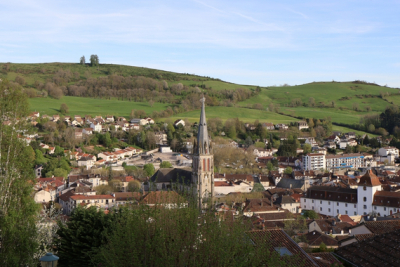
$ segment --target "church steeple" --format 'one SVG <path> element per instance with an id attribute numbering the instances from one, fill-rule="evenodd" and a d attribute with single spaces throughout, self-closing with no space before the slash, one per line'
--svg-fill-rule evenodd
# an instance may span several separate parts
<path id="1" fill-rule="evenodd" d="M 203 154 L 209 154 L 211 153 L 210 148 L 210 141 L 208 135 L 207 124 L 205 112 L 205 100 L 204 95 L 203 97 L 200 101 L 202 102 L 202 106 L 201 111 L 197 137 L 197 145 L 196 143 L 194 154 L 200 155 Z"/>
<path id="2" fill-rule="evenodd" d="M 192 171 L 192 182 L 195 186 L 194 190 L 196 191 L 198 204 L 200 209 L 202 209 L 206 207 L 209 200 L 213 197 L 214 191 L 214 166 L 212 146 L 208 134 L 206 117 L 205 112 L 205 100 L 204 95 L 201 100 L 202 105 L 199 124 L 198 129 L 197 139 L 194 141 Z"/>

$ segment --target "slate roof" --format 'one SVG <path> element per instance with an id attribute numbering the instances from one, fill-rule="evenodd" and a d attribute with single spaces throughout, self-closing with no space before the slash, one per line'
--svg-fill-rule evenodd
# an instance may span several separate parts
<path id="1" fill-rule="evenodd" d="M 160 168 L 150 179 L 150 181 L 157 183 L 183 183 L 190 186 L 191 182 L 192 173 L 191 169 L 169 168 Z"/>
<path id="2" fill-rule="evenodd" d="M 340 202 L 357 203 L 357 189 L 346 188 L 338 187 L 318 186 L 314 186 L 310 188 L 309 188 L 307 192 L 307 198 L 323 200 L 337 201 Z"/>
<path id="3" fill-rule="evenodd" d="M 275 248 L 279 248 L 283 247 L 287 249 L 293 256 L 284 256 L 280 258 L 284 261 L 287 261 L 287 263 L 292 265 L 294 260 L 299 266 L 318 266 L 316 262 L 302 249 L 281 229 L 268 229 L 266 230 L 259 230 L 251 231 L 246 233 L 255 244 L 256 245 L 262 242 L 267 242 L 267 249 L 272 253 L 277 253 Z"/>
<path id="4" fill-rule="evenodd" d="M 367 267 L 378 266 L 400 266 L 400 230 L 396 230 L 383 234 L 374 236 L 370 238 L 364 240 L 360 242 L 356 242 L 346 246 L 341 247 L 334 252 L 334 254 L 339 256 L 354 264 L 356 266 L 363 266 Z"/>
<path id="5" fill-rule="evenodd" d="M 304 180 L 299 180 L 284 178 L 282 178 L 278 183 L 276 186 L 276 187 L 283 188 L 302 188 L 304 185 Z"/>
<path id="6" fill-rule="evenodd" d="M 378 191 L 374 194 L 373 203 L 371 204 L 378 206 L 382 206 L 391 207 L 400 208 L 400 192 L 379 191 Z"/>

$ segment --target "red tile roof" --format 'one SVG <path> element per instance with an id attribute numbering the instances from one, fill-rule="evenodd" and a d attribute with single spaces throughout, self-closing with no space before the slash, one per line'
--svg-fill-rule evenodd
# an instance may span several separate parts
<path id="1" fill-rule="evenodd" d="M 370 170 L 368 170 L 365 175 L 363 175 L 360 179 L 360 180 L 358 184 L 364 186 L 377 186 L 381 185 L 381 182 L 380 182 L 378 177 Z"/>
<path id="2" fill-rule="evenodd" d="M 75 195 L 71 196 L 71 199 L 76 200 L 85 200 L 89 199 L 87 200 L 96 199 L 114 199 L 116 198 L 111 195 L 87 195 L 89 196 L 83 195 Z"/>

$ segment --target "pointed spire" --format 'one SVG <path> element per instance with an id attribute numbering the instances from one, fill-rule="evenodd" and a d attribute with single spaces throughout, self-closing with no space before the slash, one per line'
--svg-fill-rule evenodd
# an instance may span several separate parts
<path id="1" fill-rule="evenodd" d="M 202 102 L 202 106 L 201 111 L 199 125 L 197 139 L 197 151 L 195 151 L 195 153 L 200 154 L 209 154 L 210 152 L 209 145 L 209 141 L 208 134 L 206 117 L 205 112 L 205 101 L 204 94 L 200 101 Z"/>

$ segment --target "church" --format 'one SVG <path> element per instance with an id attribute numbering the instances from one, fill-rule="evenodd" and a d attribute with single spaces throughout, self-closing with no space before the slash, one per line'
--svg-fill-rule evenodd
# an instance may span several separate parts
<path id="1" fill-rule="evenodd" d="M 205 203 L 212 197 L 214 196 L 214 169 L 213 150 L 211 141 L 208 135 L 207 124 L 205 110 L 205 99 L 204 97 L 200 100 L 202 104 L 199 124 L 198 125 L 198 134 L 193 146 L 192 163 L 192 168 L 160 168 L 150 179 L 150 183 L 153 184 L 152 188 L 157 188 L 157 190 L 177 189 L 183 191 L 190 192 L 196 199 L 200 208 L 203 208 Z"/>

